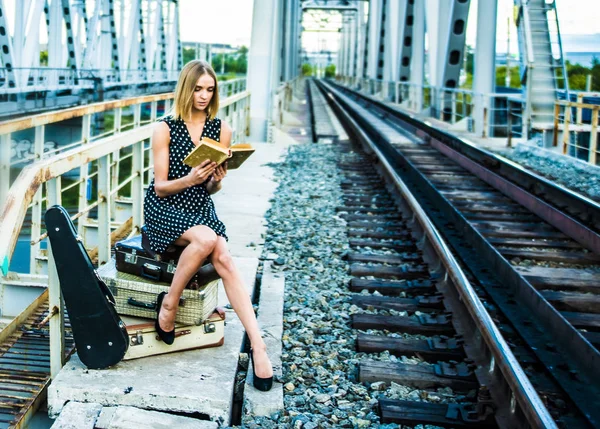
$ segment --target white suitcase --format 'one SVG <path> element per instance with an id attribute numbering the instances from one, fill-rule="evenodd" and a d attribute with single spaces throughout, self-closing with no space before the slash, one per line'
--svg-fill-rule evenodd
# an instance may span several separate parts
<path id="1" fill-rule="evenodd" d="M 221 346 L 224 342 L 225 312 L 218 308 L 213 314 L 200 325 L 185 325 L 175 324 L 176 338 L 172 345 L 168 345 L 161 341 L 156 333 L 154 320 L 125 316 L 121 317 L 126 326 L 129 339 L 129 346 L 123 360 L 130 360 L 150 356 L 186 350 Z"/>

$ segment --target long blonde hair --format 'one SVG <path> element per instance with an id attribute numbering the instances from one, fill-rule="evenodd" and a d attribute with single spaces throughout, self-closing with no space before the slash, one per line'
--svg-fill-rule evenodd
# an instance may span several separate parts
<path id="1" fill-rule="evenodd" d="M 202 75 L 207 74 L 213 78 L 215 83 L 213 95 L 206 109 L 207 113 L 207 120 L 212 120 L 216 115 L 219 109 L 219 94 L 216 74 L 210 64 L 201 60 L 192 60 L 185 65 L 180 73 L 175 92 L 172 114 L 175 119 L 188 120 L 190 115 L 193 103 L 193 95 L 197 81 Z"/>

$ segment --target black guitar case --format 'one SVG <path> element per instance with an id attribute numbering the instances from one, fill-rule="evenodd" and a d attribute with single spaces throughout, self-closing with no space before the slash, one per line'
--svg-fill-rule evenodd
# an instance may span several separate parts
<path id="1" fill-rule="evenodd" d="M 99 278 L 67 212 L 63 207 L 57 205 L 50 208 L 45 214 L 45 222 L 65 304 L 67 309 L 79 358 L 89 369 L 100 369 L 109 367 L 121 361 L 128 348 L 129 340 L 125 325 L 116 312 L 112 294 L 103 281 Z"/>

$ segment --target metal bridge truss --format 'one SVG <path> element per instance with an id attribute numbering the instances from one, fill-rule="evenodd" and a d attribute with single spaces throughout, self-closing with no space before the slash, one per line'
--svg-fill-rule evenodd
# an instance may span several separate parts
<path id="1" fill-rule="evenodd" d="M 560 89 L 568 91 L 568 86 L 562 77 L 565 73 L 556 7 L 554 0 L 514 0 L 519 39 L 523 88 L 521 94 L 499 94 L 495 93 L 496 26 L 498 5 L 496 1 L 479 2 L 478 7 L 474 81 L 473 90 L 460 89 L 460 82 L 463 65 L 470 0 L 371 0 L 367 2 L 355 1 L 337 1 L 351 8 L 345 9 L 337 66 L 338 74 L 351 86 L 373 93 L 373 87 L 379 87 L 382 98 L 401 103 L 417 112 L 425 112 L 442 120 L 449 121 L 463 113 L 461 127 L 473 131 L 480 136 L 498 135 L 495 129 L 501 120 L 502 133 L 526 138 L 534 131 L 552 130 L 554 107 Z M 493 113 L 499 106 L 503 109 L 500 118 Z M 425 53 L 425 41 L 429 49 Z M 332 5 L 337 2 L 325 2 Z"/>
<path id="2" fill-rule="evenodd" d="M 182 64 L 182 52 L 179 37 L 179 6 L 176 0 L 0 0 L 0 117 L 106 99 L 141 94 L 172 91 Z M 10 18 L 6 5 L 11 1 L 14 7 L 14 22 L 9 22 Z"/>

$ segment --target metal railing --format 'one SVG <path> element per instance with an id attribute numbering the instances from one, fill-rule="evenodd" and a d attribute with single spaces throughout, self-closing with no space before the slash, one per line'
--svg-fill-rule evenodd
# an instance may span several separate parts
<path id="1" fill-rule="evenodd" d="M 292 100 L 293 93 L 297 90 L 297 86 L 301 78 L 297 77 L 289 81 L 281 83 L 279 87 L 273 92 L 272 100 L 270 120 L 267 131 L 267 142 L 273 142 L 273 127 L 278 128 L 284 123 L 284 111 L 289 111 L 289 107 Z"/>
<path id="2" fill-rule="evenodd" d="M 578 102 L 564 101 L 557 101 L 555 104 L 555 116 L 553 136 L 553 145 L 558 146 L 560 140 L 562 140 L 562 153 L 588 162 L 593 165 L 598 165 L 599 156 L 598 145 L 598 118 L 600 109 L 600 105 L 586 104 Z"/>
<path id="3" fill-rule="evenodd" d="M 526 100 L 510 93 L 492 93 L 488 94 L 478 93 L 468 89 L 439 87 L 428 85 L 418 85 L 407 82 L 395 82 L 364 78 L 342 77 L 338 79 L 344 84 L 383 101 L 393 102 L 416 113 L 421 113 L 425 109 L 429 109 L 428 114 L 432 117 L 454 125 L 464 120 L 463 127 L 467 130 L 481 135 L 493 137 L 506 137 L 510 140 L 514 137 L 523 137 L 527 136 L 526 128 L 527 124 L 523 119 L 526 106 Z M 482 130 L 476 130 L 474 117 L 477 113 L 478 105 L 481 110 L 482 120 Z"/>
<path id="4" fill-rule="evenodd" d="M 219 82 L 219 94 L 221 98 L 225 98 L 244 91 L 246 90 L 247 80 L 246 78 L 241 78 L 237 79 Z"/>
<path id="5" fill-rule="evenodd" d="M 31 91 L 48 91 L 72 88 L 94 88 L 94 81 L 102 81 L 104 86 L 119 84 L 138 84 L 142 82 L 150 83 L 168 81 L 176 81 L 180 70 L 145 70 L 133 69 L 129 70 L 101 69 L 80 69 L 39 67 L 35 68 L 12 68 L 1 67 L 0 72 L 0 94 L 10 94 Z"/>
<path id="6" fill-rule="evenodd" d="M 0 284 L 1 288 L 25 286 L 49 287 L 50 308 L 56 307 L 58 313 L 50 319 L 51 375 L 55 376 L 63 364 L 63 333 L 58 328 L 62 318 L 60 290 L 50 250 L 44 251 L 40 246 L 46 239 L 43 229 L 43 208 L 62 203 L 68 209 L 86 248 L 97 258 L 98 265 L 109 261 L 111 243 L 119 236 L 139 232 L 143 219 L 142 205 L 145 185 L 151 180 L 152 158 L 150 142 L 154 122 L 160 110 L 168 111 L 173 94 L 169 93 L 94 104 L 11 121 L 0 124 L 0 159 L 2 168 L 0 182 L 5 191 L 0 194 L 2 211 L 0 217 Z M 232 126 L 234 140 L 249 134 L 250 92 L 243 91 L 222 100 L 219 116 Z M 33 128 L 35 137 L 33 154 L 12 185 L 7 189 L 10 177 L 10 134 Z M 44 152 L 45 128 L 66 119 L 81 121 L 81 137 L 78 141 L 50 152 Z M 30 246 L 30 273 L 8 271 L 19 238 L 26 236 Z M 95 115 L 103 115 L 107 131 L 93 136 L 91 125 Z"/>
<path id="7" fill-rule="evenodd" d="M 0 95 L 32 91 L 47 91 L 71 88 L 94 88 L 94 81 L 101 81 L 104 87 L 116 85 L 163 82 L 172 81 L 177 81 L 180 70 L 145 70 L 133 69 L 129 70 L 101 69 L 83 69 L 75 70 L 67 68 L 50 68 L 46 67 L 32 68 L 0 68 Z M 221 96 L 225 97 L 246 90 L 246 78 L 219 82 Z"/>

